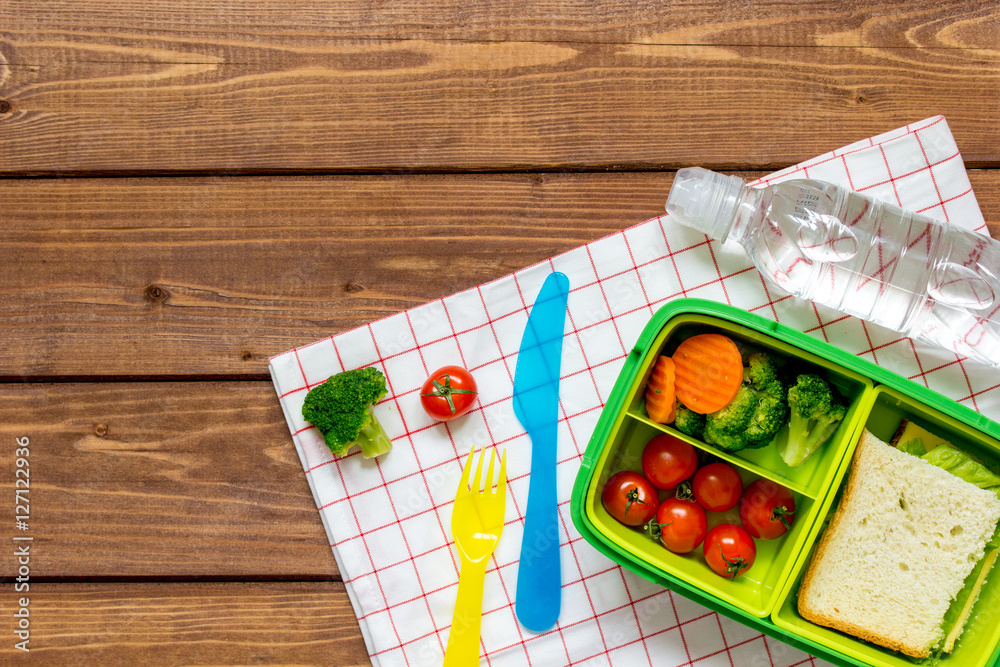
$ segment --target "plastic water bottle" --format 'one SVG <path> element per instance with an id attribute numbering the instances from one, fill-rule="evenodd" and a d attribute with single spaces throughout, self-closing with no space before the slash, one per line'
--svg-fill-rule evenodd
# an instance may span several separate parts
<path id="1" fill-rule="evenodd" d="M 881 202 L 822 181 L 803 179 L 786 181 L 760 189 L 749 187 L 742 179 L 695 167 L 679 170 L 665 207 L 671 218 L 721 241 L 730 240 L 740 243 L 762 274 L 772 283 L 787 292 L 993 366 L 1000 366 L 1000 241 Z"/>

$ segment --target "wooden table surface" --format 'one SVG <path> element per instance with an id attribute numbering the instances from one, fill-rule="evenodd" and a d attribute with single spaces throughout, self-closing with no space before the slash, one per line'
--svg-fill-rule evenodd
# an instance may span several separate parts
<path id="1" fill-rule="evenodd" d="M 0 480 L 8 506 L 0 530 L 0 662 L 63 665 L 298 664 L 369 665 L 360 632 L 267 373 L 268 356 L 493 279 L 661 213 L 676 168 L 693 164 L 755 176 L 935 114 L 947 116 L 993 236 L 1000 236 L 1000 14 L 995 3 L 806 0 L 801 2 L 527 0 L 268 0 L 74 0 L 2 0 L 0 14 Z M 30 535 L 30 654 L 15 649 L 15 536 Z M 30 438 L 30 530 L 15 530 L 15 439 Z"/>

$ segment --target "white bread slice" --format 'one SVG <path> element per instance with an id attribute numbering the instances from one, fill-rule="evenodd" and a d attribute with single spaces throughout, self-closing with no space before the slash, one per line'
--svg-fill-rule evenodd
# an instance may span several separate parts
<path id="1" fill-rule="evenodd" d="M 943 618 L 950 604 L 979 560 L 1000 519 L 1000 500 L 995 493 L 984 490 L 914 456 L 891 447 L 866 431 L 856 449 L 847 485 L 836 512 L 817 545 L 799 589 L 798 608 L 803 618 L 920 659 L 927 656 L 944 638 Z"/>

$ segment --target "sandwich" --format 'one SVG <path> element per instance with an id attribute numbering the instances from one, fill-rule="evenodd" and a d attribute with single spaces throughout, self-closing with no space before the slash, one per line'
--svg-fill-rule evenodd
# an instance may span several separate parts
<path id="1" fill-rule="evenodd" d="M 995 491 L 982 488 L 917 455 L 891 446 L 865 431 L 856 449 L 849 477 L 837 509 L 817 545 L 803 577 L 798 596 L 798 609 L 803 618 L 918 659 L 952 650 L 998 551 L 992 546 L 1000 519 L 1000 499 Z"/>

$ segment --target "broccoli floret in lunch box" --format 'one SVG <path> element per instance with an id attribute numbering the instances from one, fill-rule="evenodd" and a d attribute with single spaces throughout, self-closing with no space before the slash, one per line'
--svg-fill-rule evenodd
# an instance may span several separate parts
<path id="1" fill-rule="evenodd" d="M 784 383 L 780 379 L 773 359 L 765 353 L 757 352 L 750 355 L 745 369 L 743 382 L 732 401 L 725 407 L 706 416 L 703 438 L 706 442 L 728 451 L 737 451 L 749 448 L 759 448 L 768 445 L 788 420 L 789 410 Z"/>
<path id="2" fill-rule="evenodd" d="M 306 396 L 302 410 L 303 417 L 315 426 L 322 434 L 326 443 L 334 454 L 343 456 L 356 445 L 367 459 L 387 452 L 393 447 L 390 439 L 374 414 L 372 408 L 387 392 L 386 381 L 382 372 L 373 367 L 359 369 L 345 371 L 330 377 L 327 381 L 311 389 Z"/>
<path id="3" fill-rule="evenodd" d="M 772 386 L 774 382 L 779 381 L 779 374 L 777 366 L 774 359 L 770 355 L 760 352 L 753 352 L 747 358 L 747 363 L 743 373 L 743 379 L 745 383 L 750 385 L 757 390 L 763 390 L 768 387 Z"/>
<path id="4" fill-rule="evenodd" d="M 679 402 L 677 403 L 676 414 L 673 425 L 676 429 L 685 434 L 695 438 L 702 439 L 705 427 L 706 415 L 695 412 Z"/>
<path id="5" fill-rule="evenodd" d="M 733 399 L 724 407 L 717 411 L 706 415 L 706 419 L 703 439 L 708 443 L 727 451 L 736 451 L 747 448 L 750 444 L 745 432 L 757 403 L 756 397 L 746 384 L 741 385 Z"/>
<path id="6" fill-rule="evenodd" d="M 790 414 L 788 426 L 780 431 L 774 440 L 778 450 L 784 461 L 791 467 L 799 466 L 815 451 L 830 438 L 846 414 L 847 408 L 828 382 L 816 374 L 802 374 L 797 377 L 795 384 L 788 389 L 788 400 Z"/>

